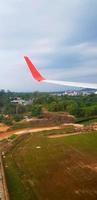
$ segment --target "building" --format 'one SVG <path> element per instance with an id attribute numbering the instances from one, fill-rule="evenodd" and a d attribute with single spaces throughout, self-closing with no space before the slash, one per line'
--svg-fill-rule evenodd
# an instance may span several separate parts
<path id="1" fill-rule="evenodd" d="M 33 99 L 25 100 L 24 100 L 19 97 L 14 98 L 12 101 L 11 99 L 11 103 L 16 104 L 27 106 L 25 105 L 31 105 L 33 103 Z"/>

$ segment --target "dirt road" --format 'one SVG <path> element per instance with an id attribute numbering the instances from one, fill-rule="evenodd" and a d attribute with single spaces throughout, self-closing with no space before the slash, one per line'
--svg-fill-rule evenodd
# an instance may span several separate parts
<path id="1" fill-rule="evenodd" d="M 14 134 L 19 135 L 29 133 L 42 132 L 42 131 L 51 130 L 60 129 L 60 127 L 58 126 L 53 126 L 55 127 L 51 127 L 37 128 L 29 128 L 18 130 L 8 132 L 2 133 L 0 133 L 0 140 L 6 139 L 7 138 Z"/>
<path id="2" fill-rule="evenodd" d="M 6 139 L 10 137 L 11 135 L 15 134 L 16 135 L 20 135 L 30 133 L 35 133 L 44 131 L 49 130 L 57 130 L 61 128 L 58 126 L 54 126 L 56 127 L 42 128 L 28 129 L 19 130 L 17 131 L 12 131 L 0 134 L 0 141 L 4 139 Z M 48 136 L 48 138 L 54 138 L 65 137 L 77 135 L 82 134 L 82 132 L 74 132 L 74 133 L 60 134 L 56 134 Z"/>
<path id="3" fill-rule="evenodd" d="M 1 155 L 0 157 L 0 199 L 5 200 L 4 189 L 3 184 L 3 180 L 1 166 Z"/>
<path id="4" fill-rule="evenodd" d="M 7 138 L 14 134 L 19 135 L 29 133 L 42 132 L 42 131 L 58 129 L 63 128 L 60 126 L 54 126 L 52 127 L 35 128 L 28 128 L 11 131 L 7 131 L 2 133 L 0 133 L 0 140 L 6 139 Z M 80 132 L 79 130 L 78 133 L 64 134 L 60 135 L 62 134 L 58 135 L 56 135 L 54 136 L 55 135 L 49 136 L 49 138 L 60 137 L 66 136 L 79 134 Z M 75 127 L 76 128 L 81 128 L 79 129 L 83 128 L 84 125 L 70 123 L 68 124 L 64 124 L 63 126 L 65 129 L 65 126 L 71 125 Z"/>
<path id="5" fill-rule="evenodd" d="M 0 200 L 9 200 L 9 196 L 6 183 L 4 171 L 2 160 L 1 153 L 0 151 Z M 1 147 L 0 150 L 1 152 Z"/>
<path id="6" fill-rule="evenodd" d="M 78 135 L 83 133 L 81 132 L 75 132 L 77 133 L 73 133 L 63 134 L 57 134 L 48 136 L 48 138 L 56 138 L 65 137 Z"/>

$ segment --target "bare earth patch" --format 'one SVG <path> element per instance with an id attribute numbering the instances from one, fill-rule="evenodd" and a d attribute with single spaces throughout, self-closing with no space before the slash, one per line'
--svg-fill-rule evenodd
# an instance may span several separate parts
<path id="1" fill-rule="evenodd" d="M 82 165 L 82 169 L 83 168 L 89 169 L 95 172 L 97 172 L 97 163 L 93 163 L 93 164 L 88 165 L 90 164 L 86 165 Z"/>
<path id="2" fill-rule="evenodd" d="M 83 128 L 85 126 L 82 124 L 71 123 L 67 124 L 69 123 L 65 123 L 64 126 L 69 125 L 71 125 L 77 128 Z"/>
<path id="3" fill-rule="evenodd" d="M 10 127 L 2 123 L 0 123 L 0 132 L 4 132 L 8 131 L 9 128 Z"/>

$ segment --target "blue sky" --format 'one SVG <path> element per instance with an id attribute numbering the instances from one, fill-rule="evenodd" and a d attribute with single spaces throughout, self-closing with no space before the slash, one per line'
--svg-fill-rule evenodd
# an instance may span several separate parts
<path id="1" fill-rule="evenodd" d="M 48 0 L 30 0 L 26 1 L 22 0 L 3 0 L 0 5 L 0 73 L 0 89 L 8 89 L 12 91 L 46 91 L 63 90 L 65 87 L 38 83 L 33 80 L 23 58 L 24 55 L 28 55 L 36 66 L 42 72 L 44 76 L 50 79 L 66 80 L 71 81 L 89 82 L 93 82 L 97 83 L 97 0 Z"/>

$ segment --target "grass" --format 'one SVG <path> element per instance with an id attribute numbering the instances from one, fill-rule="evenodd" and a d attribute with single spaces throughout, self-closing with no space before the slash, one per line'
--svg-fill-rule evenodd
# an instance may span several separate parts
<path id="1" fill-rule="evenodd" d="M 83 125 L 88 125 L 92 123 L 97 122 L 97 116 L 92 117 L 94 116 L 90 117 L 78 118 L 76 119 L 76 123 L 85 124 Z"/>
<path id="2" fill-rule="evenodd" d="M 12 135 L 7 139 L 9 139 L 13 140 L 17 138 L 17 136 L 18 135 L 14 134 Z"/>
<path id="3" fill-rule="evenodd" d="M 75 131 L 75 127 L 72 125 L 66 125 L 64 128 L 64 126 L 59 129 L 52 130 L 48 130 L 47 132 L 47 130 L 42 132 L 43 135 L 45 136 L 56 135 L 61 134 L 65 134 L 74 133 Z"/>
<path id="4" fill-rule="evenodd" d="M 37 133 L 31 135 L 27 135 L 25 139 L 15 145 L 12 149 L 6 156 L 5 160 L 4 160 L 6 176 L 11 200 L 66 200 L 81 200 L 85 199 L 92 200 L 97 199 L 97 173 L 96 169 L 97 165 L 97 132 L 93 133 L 79 135 L 60 138 L 49 139 L 44 132 L 35 134 Z M 59 132 L 60 135 L 60 129 Z M 47 133 L 48 136 L 48 130 Z"/>

